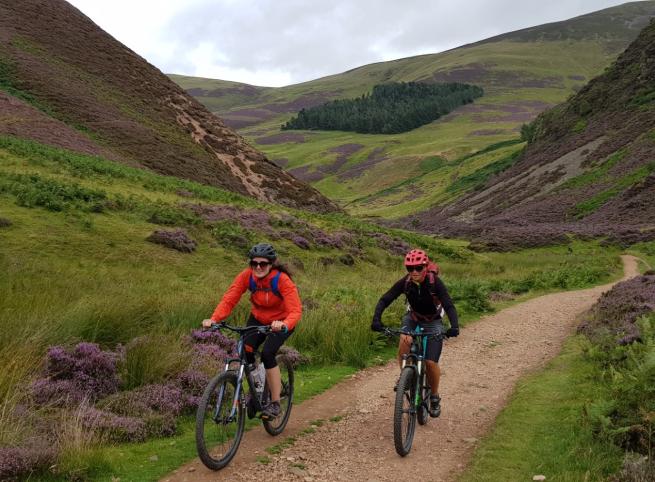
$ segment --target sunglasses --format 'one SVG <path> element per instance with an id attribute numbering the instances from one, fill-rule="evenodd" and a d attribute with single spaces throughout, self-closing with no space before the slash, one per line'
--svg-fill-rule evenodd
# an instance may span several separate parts
<path id="1" fill-rule="evenodd" d="M 259 261 L 261 262 L 255 261 L 250 261 L 250 266 L 253 268 L 259 268 L 263 269 L 272 264 L 271 262 L 267 261 Z"/>
<path id="2" fill-rule="evenodd" d="M 424 267 L 424 265 L 415 265 L 413 266 L 406 266 L 407 271 L 411 273 L 413 271 L 419 272 L 423 271 Z"/>

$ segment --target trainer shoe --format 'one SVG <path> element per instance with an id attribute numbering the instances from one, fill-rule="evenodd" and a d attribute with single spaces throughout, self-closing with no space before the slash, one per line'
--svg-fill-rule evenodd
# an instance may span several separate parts
<path id="1" fill-rule="evenodd" d="M 435 418 L 440 416 L 441 412 L 441 408 L 440 404 L 441 398 L 437 396 L 433 395 L 431 395 L 430 400 L 430 408 L 429 413 L 431 417 Z"/>
<path id="2" fill-rule="evenodd" d="M 274 419 L 278 417 L 280 413 L 280 405 L 279 400 L 275 402 L 271 402 L 263 409 L 262 413 L 261 418 L 267 420 Z"/>

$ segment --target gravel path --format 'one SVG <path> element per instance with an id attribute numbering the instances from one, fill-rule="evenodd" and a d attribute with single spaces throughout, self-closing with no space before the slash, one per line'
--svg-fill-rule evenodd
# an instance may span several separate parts
<path id="1" fill-rule="evenodd" d="M 247 432 L 236 457 L 227 468 L 217 474 L 207 469 L 197 459 L 164 477 L 163 481 L 264 480 L 320 481 L 329 480 L 390 481 L 405 479 L 440 481 L 453 480 L 468 462 L 479 439 L 485 435 L 510 396 L 517 381 L 528 372 L 538 369 L 559 353 L 564 340 L 574 332 L 576 316 L 589 308 L 611 284 L 590 289 L 545 295 L 514 306 L 467 326 L 459 337 L 446 342 L 441 362 L 443 374 L 441 386 L 442 415 L 417 428 L 411 453 L 403 459 L 394 452 L 392 427 L 393 385 L 398 374 L 396 362 L 362 371 L 322 394 L 295 407 L 287 430 L 278 438 L 269 437 L 261 427 Z M 295 443 L 276 455 L 268 455 L 265 449 L 282 441 L 289 436 L 297 437 Z M 636 257 L 623 256 L 625 279 L 638 275 Z M 425 460 L 420 473 L 412 473 L 418 469 L 412 462 L 418 458 Z M 269 456 L 269 464 L 258 463 L 257 456 Z M 306 430 L 316 419 L 325 419 L 324 423 Z M 341 416 L 337 422 L 328 419 Z"/>

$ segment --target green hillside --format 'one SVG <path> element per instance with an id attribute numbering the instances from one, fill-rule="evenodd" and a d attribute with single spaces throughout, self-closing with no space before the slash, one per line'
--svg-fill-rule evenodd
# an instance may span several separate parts
<path id="1" fill-rule="evenodd" d="M 451 183 L 522 148 L 520 144 L 476 156 L 474 161 L 468 156 L 491 145 L 518 138 L 521 125 L 530 121 L 543 110 L 563 101 L 611 63 L 655 14 L 655 1 L 631 3 L 564 21 L 514 32 L 438 54 L 426 55 L 373 64 L 312 81 L 280 88 L 263 88 L 206 79 L 172 76 L 175 80 L 277 163 L 301 179 L 309 181 L 324 194 L 345 206 L 353 214 L 390 218 L 408 215 L 453 197 L 445 188 Z M 486 93 L 483 97 L 439 120 L 407 133 L 394 135 L 366 135 L 341 132 L 299 131 L 281 133 L 279 128 L 303 107 L 310 107 L 332 99 L 356 97 L 371 90 L 374 84 L 405 81 L 456 81 L 480 85 Z"/>

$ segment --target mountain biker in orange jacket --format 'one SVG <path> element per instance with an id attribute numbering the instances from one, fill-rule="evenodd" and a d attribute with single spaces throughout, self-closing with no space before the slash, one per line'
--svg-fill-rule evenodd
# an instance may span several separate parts
<path id="1" fill-rule="evenodd" d="M 403 318 L 402 327 L 408 331 L 414 331 L 417 325 L 422 327 L 428 333 L 444 333 L 442 314 L 444 310 L 448 316 L 451 326 L 444 334 L 448 337 L 455 337 L 459 335 L 458 316 L 454 305 L 443 282 L 440 278 L 433 276 L 434 283 L 432 287 L 428 273 L 431 266 L 437 267 L 431 263 L 426 253 L 421 250 L 413 249 L 405 257 L 404 264 L 409 274 L 394 284 L 389 291 L 382 296 L 376 307 L 371 327 L 374 331 L 381 331 L 385 328 L 381 320 L 382 313 L 400 294 L 405 294 L 409 305 L 409 310 Z M 430 407 L 430 415 L 437 418 L 441 412 L 439 391 L 440 369 L 438 364 L 443 344 L 441 339 L 429 338 L 427 346 L 426 359 L 427 373 L 431 388 Z M 411 336 L 401 335 L 399 344 L 398 359 L 402 366 L 403 355 L 408 353 L 412 340 Z"/>
<path id="2" fill-rule="evenodd" d="M 293 332 L 295 325 L 301 319 L 302 307 L 296 286 L 289 275 L 287 268 L 277 262 L 277 254 L 271 244 L 261 243 L 252 247 L 248 254 L 250 266 L 238 274 L 216 308 L 210 319 L 203 320 L 202 327 L 209 327 L 226 319 L 238 303 L 241 297 L 247 290 L 251 290 L 251 313 L 246 326 L 271 326 L 272 333 L 268 335 L 253 333 L 244 338 L 248 363 L 255 363 L 254 351 L 264 342 L 261 359 L 266 370 L 266 380 L 271 393 L 271 401 L 262 411 L 262 418 L 276 418 L 280 410 L 281 375 L 276 360 L 277 352 L 284 342 Z"/>

